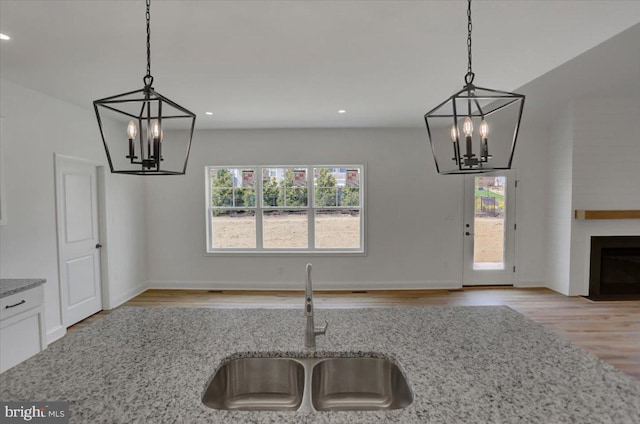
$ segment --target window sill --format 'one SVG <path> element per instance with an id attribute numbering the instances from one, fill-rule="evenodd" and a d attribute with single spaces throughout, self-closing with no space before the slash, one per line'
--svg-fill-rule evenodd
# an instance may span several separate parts
<path id="1" fill-rule="evenodd" d="M 204 253 L 204 257 L 227 257 L 231 256 L 246 257 L 264 257 L 275 256 L 280 257 L 284 256 L 297 257 L 327 257 L 336 256 L 343 257 L 347 256 L 356 257 L 363 257 L 367 256 L 367 252 L 363 250 L 337 250 L 315 251 L 264 251 L 242 250 L 232 250 L 228 251 L 224 251 L 208 252 Z"/>

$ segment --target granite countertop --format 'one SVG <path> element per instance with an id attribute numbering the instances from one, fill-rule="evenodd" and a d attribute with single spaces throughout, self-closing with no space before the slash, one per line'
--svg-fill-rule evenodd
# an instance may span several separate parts
<path id="1" fill-rule="evenodd" d="M 6 297 L 38 286 L 46 282 L 46 279 L 0 279 L 0 298 Z"/>
<path id="2" fill-rule="evenodd" d="M 0 375 L 0 401 L 70 400 L 71 423 L 446 423 L 450 424 L 479 423 L 596 423 L 637 424 L 640 420 L 640 382 L 605 363 L 508 307 L 494 307 L 406 307 L 350 310 L 316 309 L 317 322 L 329 321 L 328 334 L 317 339 L 317 352 L 303 349 L 304 317 L 302 309 L 212 309 L 145 307 L 122 307 L 84 328 L 75 330 L 36 356 Z M 414 402 L 406 408 L 388 411 L 318 412 L 266 412 L 213 410 L 201 404 L 201 397 L 209 380 L 224 361 L 231 358 L 254 355 L 269 356 L 350 356 L 377 355 L 389 358 L 401 366 L 414 393 Z"/>

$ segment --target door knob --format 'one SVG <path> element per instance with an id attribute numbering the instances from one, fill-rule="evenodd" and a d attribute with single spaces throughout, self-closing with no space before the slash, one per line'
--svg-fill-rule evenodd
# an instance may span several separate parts
<path id="1" fill-rule="evenodd" d="M 102 247 L 103 246 L 99 243 L 98 242 L 95 246 L 96 249 L 98 249 Z"/>

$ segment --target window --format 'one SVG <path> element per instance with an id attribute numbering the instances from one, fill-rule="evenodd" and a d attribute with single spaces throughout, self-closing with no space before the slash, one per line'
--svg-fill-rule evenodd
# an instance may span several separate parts
<path id="1" fill-rule="evenodd" d="M 255 169 L 251 168 L 209 168 L 207 174 L 209 185 L 209 197 L 210 206 L 209 213 L 211 224 L 210 243 L 220 248 L 236 248 L 247 249 L 256 248 L 256 202 Z"/>
<path id="2" fill-rule="evenodd" d="M 229 252 L 343 252 L 364 253 L 364 213 L 363 166 L 330 165 L 326 166 L 286 166 L 206 167 L 207 221 L 207 249 L 208 253 Z"/>
<path id="3" fill-rule="evenodd" d="M 309 248 L 308 225 L 308 196 L 307 169 L 295 167 L 291 168 L 263 168 L 262 193 L 262 226 L 263 230 L 262 244 L 264 249 L 287 249 L 294 248 L 305 249 Z M 268 177 L 264 177 L 266 169 Z"/>

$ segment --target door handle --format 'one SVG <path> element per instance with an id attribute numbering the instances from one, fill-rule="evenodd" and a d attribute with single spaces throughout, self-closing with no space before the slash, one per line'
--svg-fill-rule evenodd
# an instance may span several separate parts
<path id="1" fill-rule="evenodd" d="M 96 249 L 99 249 L 103 246 L 99 243 L 97 243 L 95 246 Z"/>
<path id="2" fill-rule="evenodd" d="M 467 231 L 466 233 L 465 231 L 465 235 L 468 236 L 472 235 L 474 234 Z"/>

